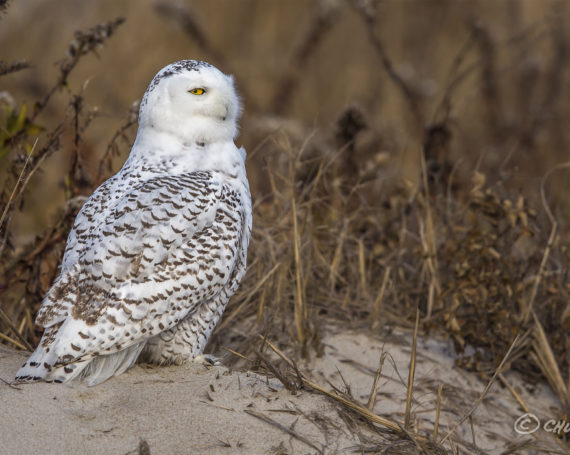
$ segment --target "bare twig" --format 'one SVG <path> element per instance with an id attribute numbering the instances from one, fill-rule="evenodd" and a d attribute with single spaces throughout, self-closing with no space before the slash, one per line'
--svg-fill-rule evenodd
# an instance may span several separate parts
<path id="1" fill-rule="evenodd" d="M 17 337 L 25 347 L 27 351 L 33 351 L 33 349 L 29 342 L 22 336 L 16 327 L 15 327 L 10 319 L 6 313 L 0 307 L 0 317 L 12 330 L 12 331 Z"/>
<path id="2" fill-rule="evenodd" d="M 0 61 L 0 76 L 26 69 L 30 67 L 30 65 L 27 61 L 23 60 L 19 60 L 14 62 L 8 63 L 9 62 Z"/>
<path id="3" fill-rule="evenodd" d="M 378 390 L 379 381 L 380 379 L 384 362 L 387 355 L 385 352 L 382 352 L 380 356 L 379 364 L 375 375 L 374 380 L 367 405 L 368 410 L 372 412 L 374 407 Z"/>
<path id="4" fill-rule="evenodd" d="M 286 376 L 281 373 L 277 367 L 277 366 L 273 365 L 271 361 L 263 354 L 259 351 L 255 351 L 255 353 L 265 366 L 275 377 L 279 379 L 286 389 L 295 394 L 297 393 L 297 386 L 292 382 L 287 379 Z"/>
<path id="5" fill-rule="evenodd" d="M 25 351 L 27 350 L 27 347 L 22 344 L 16 340 L 0 332 L 0 338 L 5 340 L 22 350 Z"/>
<path id="6" fill-rule="evenodd" d="M 0 378 L 0 381 L 11 388 L 15 390 L 17 390 L 21 391 L 22 389 L 14 385 L 13 383 L 9 382 L 2 378 Z"/>
<path id="7" fill-rule="evenodd" d="M 433 435 L 433 440 L 437 442 L 439 427 L 440 416 L 441 402 L 442 396 L 443 384 L 439 384 L 438 388 L 437 397 L 436 409 L 434 426 Z"/>
<path id="8" fill-rule="evenodd" d="M 101 158 L 96 177 L 95 182 L 98 186 L 104 179 L 105 171 L 111 173 L 111 160 L 112 156 L 118 154 L 117 140 L 121 137 L 124 141 L 128 140 L 126 132 L 138 122 L 138 114 L 139 102 L 134 102 L 129 111 L 128 117 L 125 123 L 119 127 L 109 142 L 105 151 Z"/>
<path id="9" fill-rule="evenodd" d="M 154 6 L 156 12 L 165 18 L 170 20 L 180 26 L 186 35 L 194 41 L 205 54 L 209 55 L 214 62 L 221 67 L 227 68 L 227 63 L 221 53 L 213 47 L 208 38 L 206 33 L 200 24 L 201 21 L 197 19 L 196 14 L 188 4 L 181 4 L 164 1 L 159 1 Z"/>
<path id="10" fill-rule="evenodd" d="M 534 334 L 533 351 L 532 358 L 538 365 L 555 393 L 560 400 L 563 408 L 568 409 L 570 406 L 570 393 L 563 378 L 548 339 L 540 322 L 533 311 L 533 317 L 535 325 Z"/>
<path id="11" fill-rule="evenodd" d="M 32 124 L 36 118 L 46 107 L 54 93 L 60 89 L 66 86 L 68 77 L 84 55 L 94 51 L 103 45 L 105 41 L 113 35 L 118 27 L 125 21 L 125 18 L 119 17 L 111 21 L 104 23 L 98 25 L 85 31 L 76 31 L 74 37 L 68 48 L 68 56 L 59 62 L 60 69 L 60 73 L 58 81 L 47 94 L 42 101 L 37 104 L 35 110 L 30 119 Z"/>
<path id="12" fill-rule="evenodd" d="M 276 86 L 271 105 L 274 112 L 281 114 L 286 113 L 293 98 L 291 95 L 295 90 L 305 69 L 311 56 L 313 56 L 324 37 L 331 29 L 339 15 L 339 8 L 336 6 L 331 6 L 328 2 L 320 1 L 307 31 L 301 40 L 300 44 L 295 51 L 286 70 Z"/>
<path id="13" fill-rule="evenodd" d="M 420 313 L 419 308 L 416 311 L 416 318 L 413 336 L 411 353 L 410 358 L 409 371 L 406 397 L 405 418 L 404 428 L 407 430 L 409 429 L 411 416 L 411 406 L 413 391 L 413 387 L 415 375 L 416 360 L 417 338 L 419 323 Z"/>
<path id="14" fill-rule="evenodd" d="M 323 454 L 323 450 L 317 446 L 305 437 L 301 435 L 293 430 L 281 424 L 267 416 L 263 414 L 249 409 L 245 409 L 244 412 L 257 418 L 275 427 L 307 445 L 312 448 L 316 450 L 318 453 Z"/>
<path id="15" fill-rule="evenodd" d="M 8 216 L 16 205 L 14 198 L 19 199 L 31 175 L 31 171 L 26 177 L 25 173 L 29 164 L 32 159 L 33 154 L 37 145 L 38 139 L 36 139 L 32 148 L 28 155 L 8 200 L 8 201 L 0 217 L 0 234 L 2 236 L 0 243 L 0 258 L 5 247 L 8 236 L 8 226 L 10 219 Z M 19 197 L 15 197 L 17 193 Z"/>
<path id="16" fill-rule="evenodd" d="M 371 325 L 374 327 L 378 322 L 377 320 L 381 310 L 383 301 L 390 275 L 391 267 L 387 266 L 385 270 L 380 290 L 374 302 L 372 307 L 371 318 Z"/>
<path id="17" fill-rule="evenodd" d="M 300 258 L 299 235 L 297 223 L 297 214 L 295 202 L 295 198 L 292 198 L 293 236 L 296 285 L 296 297 L 294 309 L 295 321 L 298 340 L 301 345 L 303 345 L 305 341 L 304 321 L 306 320 L 306 309 L 304 303 L 304 298 L 302 288 L 302 275 L 303 275 L 301 262 Z"/>
<path id="18" fill-rule="evenodd" d="M 442 444 L 456 431 L 459 426 L 463 424 L 475 411 L 481 403 L 486 396 L 497 377 L 502 371 L 503 367 L 507 361 L 511 353 L 517 344 L 520 337 L 520 334 L 515 337 L 507 352 L 503 358 L 500 364 L 496 369 L 492 377 L 486 386 L 478 399 L 472 406 L 468 412 L 458 421 L 444 437 L 440 442 Z"/>
<path id="19" fill-rule="evenodd" d="M 362 3 L 355 1 L 351 1 L 350 4 L 359 14 L 365 23 L 368 36 L 370 42 L 374 48 L 379 58 L 384 69 L 389 77 L 400 90 L 408 104 L 415 121 L 418 128 L 422 129 L 424 124 L 422 113 L 420 111 L 417 95 L 403 78 L 395 70 L 382 42 L 377 36 L 375 32 L 375 27 L 377 19 L 376 10 L 367 8 Z"/>
<path id="20" fill-rule="evenodd" d="M 543 276 L 547 261 L 556 238 L 558 224 L 551 210 L 547 201 L 545 188 L 547 179 L 555 172 L 562 169 L 570 169 L 570 162 L 565 163 L 562 163 L 554 167 L 545 174 L 541 180 L 540 193 L 544 211 L 547 215 L 552 226 L 549 238 L 543 254 L 539 269 L 535 277 L 532 290 L 524 309 L 523 324 L 527 322 L 531 313 L 536 296 L 538 292 L 538 288 L 541 282 Z"/>

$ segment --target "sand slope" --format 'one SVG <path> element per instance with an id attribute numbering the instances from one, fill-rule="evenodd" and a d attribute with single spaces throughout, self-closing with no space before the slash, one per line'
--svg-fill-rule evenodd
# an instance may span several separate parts
<path id="1" fill-rule="evenodd" d="M 245 413 L 243 409 L 254 410 L 276 409 L 293 404 L 320 410 L 327 407 L 326 399 L 312 395 L 291 396 L 276 380 L 267 385 L 264 379 L 253 374 L 232 372 L 223 367 L 207 368 L 193 364 L 183 367 L 153 368 L 137 366 L 125 374 L 96 387 L 51 385 L 43 383 L 18 386 L 18 390 L 2 385 L 0 389 L 0 400 L 3 410 L 0 416 L 0 453 L 5 454 L 63 454 L 67 453 L 100 454 L 138 453 L 139 441 L 146 440 L 151 454 L 218 453 L 265 453 L 282 442 L 293 453 L 308 453 L 306 444 L 290 440 L 283 432 Z M 25 355 L 4 350 L 0 351 L 0 376 L 8 379 L 23 361 Z M 323 434 L 315 428 L 302 428 L 303 433 L 318 441 Z"/>
<path id="2" fill-rule="evenodd" d="M 285 389 L 279 381 L 249 372 L 231 371 L 224 367 L 213 367 L 192 364 L 181 367 L 159 367 L 137 366 L 125 374 L 96 387 L 55 385 L 42 383 L 12 387 L 0 382 L 0 454 L 149 454 L 277 454 L 350 453 L 361 444 L 373 445 L 380 438 L 363 425 L 356 429 L 336 404 L 320 394 L 303 390 L 294 395 Z M 382 346 L 394 361 L 386 360 L 374 410 L 378 414 L 402 422 L 409 357 L 409 334 L 391 334 L 389 342 L 347 332 L 326 336 L 325 356 L 302 366 L 319 383 L 328 387 L 327 380 L 342 388 L 342 376 L 356 399 L 366 404 Z M 473 375 L 453 367 L 452 353 L 446 343 L 431 340 L 427 342 L 420 341 L 413 408 L 417 416 L 416 423 L 420 431 L 431 431 L 433 427 L 436 391 L 439 383 L 444 383 L 440 436 L 474 404 L 485 384 Z M 497 454 L 513 441 L 532 440 L 537 449 L 527 448 L 514 453 L 540 453 L 548 447 L 557 448 L 547 433 L 537 434 L 542 441 L 515 433 L 513 429 L 514 420 L 523 413 L 506 389 L 496 384 L 474 415 L 475 446 L 469 423 L 460 426 L 454 438 L 466 453 L 476 453 L 478 449 Z M 515 375 L 509 375 L 509 379 L 536 415 L 549 416 L 557 401 L 544 386 L 535 387 L 530 393 Z M 27 355 L 0 346 L 0 378 L 10 381 Z M 251 415 L 247 411 L 264 415 L 283 426 L 277 427 Z M 306 441 L 301 441 L 287 433 L 285 428 L 290 428 Z"/>

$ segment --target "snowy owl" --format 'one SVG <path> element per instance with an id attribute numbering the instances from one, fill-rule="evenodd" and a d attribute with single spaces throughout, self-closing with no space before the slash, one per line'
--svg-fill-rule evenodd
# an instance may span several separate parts
<path id="1" fill-rule="evenodd" d="M 209 337 L 244 275 L 252 221 L 251 197 L 245 167 L 245 150 L 234 145 L 241 108 L 232 78 L 206 62 L 185 60 L 164 67 L 152 80 L 141 101 L 137 136 L 129 156 L 121 170 L 97 189 L 81 209 L 68 238 L 59 276 L 45 297 L 36 320 L 45 330 L 38 347 L 16 375 L 19 382 L 65 382 L 84 378 L 91 386 L 124 372 L 142 355 L 148 362 L 160 364 L 180 364 L 201 355 Z"/>

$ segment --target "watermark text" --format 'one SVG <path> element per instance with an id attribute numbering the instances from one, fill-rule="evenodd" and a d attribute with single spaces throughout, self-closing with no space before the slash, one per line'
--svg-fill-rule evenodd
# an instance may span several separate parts
<path id="1" fill-rule="evenodd" d="M 550 419 L 542 423 L 538 417 L 531 413 L 526 413 L 517 419 L 514 424 L 514 430 L 520 434 L 531 434 L 542 428 L 545 432 L 554 433 L 560 436 L 570 433 L 570 421 L 559 419 Z"/>

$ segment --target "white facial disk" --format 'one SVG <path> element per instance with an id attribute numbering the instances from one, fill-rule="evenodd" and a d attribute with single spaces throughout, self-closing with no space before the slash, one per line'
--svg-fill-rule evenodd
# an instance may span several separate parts
<path id="1" fill-rule="evenodd" d="M 241 113 L 241 105 L 234 87 L 233 78 L 223 73 L 213 66 L 205 62 L 192 60 L 182 60 L 165 67 L 155 76 L 145 93 L 140 107 L 139 118 L 139 130 L 151 129 L 157 133 L 164 133 L 189 146 L 191 143 L 206 144 L 217 142 L 233 141 L 238 133 L 237 121 Z"/>

